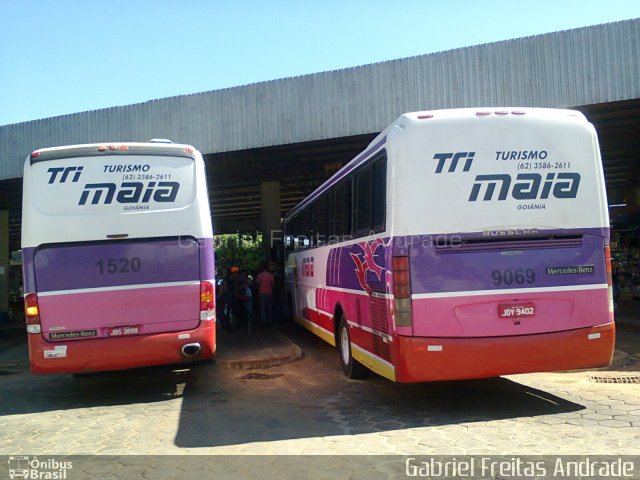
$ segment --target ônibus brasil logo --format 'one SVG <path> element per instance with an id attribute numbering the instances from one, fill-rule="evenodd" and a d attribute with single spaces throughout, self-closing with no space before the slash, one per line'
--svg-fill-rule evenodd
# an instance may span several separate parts
<path id="1" fill-rule="evenodd" d="M 73 462 L 69 461 L 61 461 L 53 458 L 41 459 L 37 457 L 21 456 L 10 456 L 8 462 L 10 480 L 17 479 L 42 480 L 63 480 L 67 479 L 67 471 L 73 468 Z"/>
<path id="2" fill-rule="evenodd" d="M 114 200 L 118 203 L 124 204 L 147 203 L 151 201 L 162 203 L 175 202 L 180 186 L 179 182 L 165 181 L 156 182 L 151 181 L 146 184 L 142 182 L 123 182 L 119 184 L 108 182 L 85 184 L 77 205 L 86 205 L 89 200 L 91 205 L 105 204 L 111 204 Z M 70 178 L 70 183 L 78 183 L 83 167 L 73 167 L 64 167 L 50 168 L 46 171 L 50 173 L 49 184 L 57 183 L 66 183 Z"/>
<path id="3" fill-rule="evenodd" d="M 500 201 L 506 200 L 509 195 L 516 200 L 530 200 L 547 199 L 551 196 L 559 199 L 570 198 L 576 198 L 581 178 L 581 174 L 574 172 L 548 172 L 544 175 L 537 173 L 518 173 L 514 179 L 512 175 L 503 173 L 476 175 L 468 198 L 468 202 L 476 202 L 480 196 L 483 189 L 482 201 L 490 201 L 496 199 Z M 436 153 L 432 159 L 437 160 L 435 174 L 441 174 L 448 162 L 447 173 L 454 173 L 458 169 L 458 165 L 462 165 L 462 172 L 470 172 L 476 152 L 453 152 L 451 153 Z M 536 151 L 529 152 L 512 152 L 520 155 L 508 155 L 507 159 L 522 160 L 538 159 Z M 543 156 L 546 158 L 546 151 Z M 502 160 L 506 157 L 502 155 Z M 500 154 L 505 152 L 496 152 Z"/>

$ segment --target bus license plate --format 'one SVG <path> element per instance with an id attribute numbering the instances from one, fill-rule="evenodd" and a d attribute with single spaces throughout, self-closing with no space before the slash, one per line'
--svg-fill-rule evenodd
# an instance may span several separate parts
<path id="1" fill-rule="evenodd" d="M 535 315 L 535 305 L 529 302 L 528 303 L 508 304 L 498 304 L 498 312 L 499 318 L 514 318 L 531 317 Z"/>
<path id="2" fill-rule="evenodd" d="M 137 335 L 139 332 L 139 326 L 129 326 L 127 327 L 120 327 L 108 328 L 106 332 L 108 336 L 120 336 Z"/>

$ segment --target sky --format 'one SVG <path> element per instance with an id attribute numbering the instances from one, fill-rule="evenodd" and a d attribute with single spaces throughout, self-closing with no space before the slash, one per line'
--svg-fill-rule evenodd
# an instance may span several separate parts
<path id="1" fill-rule="evenodd" d="M 0 125 L 141 102 L 161 98 L 213 90 L 391 60 L 515 38 L 640 17 L 640 0 L 630 0 L 323 0 L 0 0 Z"/>

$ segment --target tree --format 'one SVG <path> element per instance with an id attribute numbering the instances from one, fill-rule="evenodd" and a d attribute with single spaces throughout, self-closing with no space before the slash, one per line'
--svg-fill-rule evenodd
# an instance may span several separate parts
<path id="1" fill-rule="evenodd" d="M 262 241 L 262 234 L 258 234 L 254 236 L 245 234 L 225 234 L 214 236 L 214 247 L 217 276 L 224 277 L 228 271 L 232 266 L 236 266 L 243 270 L 247 270 L 250 272 L 259 271 L 260 267 L 264 260 L 263 256 Z"/>

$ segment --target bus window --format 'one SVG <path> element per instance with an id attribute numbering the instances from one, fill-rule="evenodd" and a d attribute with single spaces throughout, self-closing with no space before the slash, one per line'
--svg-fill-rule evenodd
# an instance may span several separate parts
<path id="1" fill-rule="evenodd" d="M 367 235 L 370 233 L 373 198 L 372 183 L 373 175 L 372 168 L 368 167 L 356 175 L 356 199 L 354 208 L 355 214 L 355 232 L 357 236 Z"/>
<path id="2" fill-rule="evenodd" d="M 373 181 L 372 220 L 371 229 L 376 233 L 384 231 L 385 227 L 386 201 L 386 158 L 381 158 L 374 163 L 373 168 Z"/>

